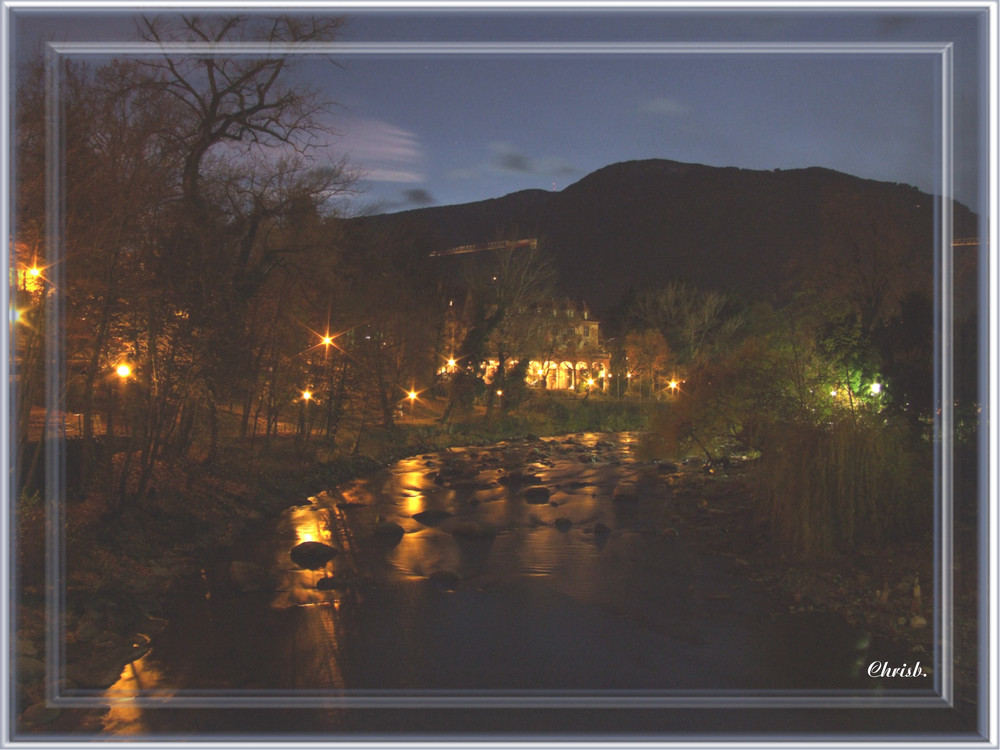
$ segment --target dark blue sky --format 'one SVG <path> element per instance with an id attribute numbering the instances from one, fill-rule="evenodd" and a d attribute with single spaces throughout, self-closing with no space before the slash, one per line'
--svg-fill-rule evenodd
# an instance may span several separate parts
<path id="1" fill-rule="evenodd" d="M 639 43 L 643 42 L 732 43 L 728 51 L 697 49 L 681 53 L 531 55 L 512 47 L 506 54 L 475 56 L 410 55 L 379 59 L 352 56 L 329 81 L 345 106 L 343 146 L 368 168 L 371 204 L 386 209 L 477 200 L 527 188 L 560 189 L 606 164 L 633 159 L 656 158 L 759 169 L 823 166 L 868 178 L 913 184 L 928 192 L 940 189 L 940 55 L 904 52 L 900 43 L 956 40 L 956 99 L 967 104 L 975 92 L 975 21 L 972 14 L 947 18 L 925 13 L 884 14 L 874 13 L 682 13 L 665 9 L 654 12 L 479 13 L 396 16 L 372 13 L 354 18 L 345 39 L 379 40 Z M 955 194 L 965 202 L 976 202 L 976 138 L 967 107 L 957 106 Z M 777 53 L 775 44 L 875 43 L 875 51 Z M 745 45 L 764 42 L 753 52 L 740 52 Z"/>
<path id="2" fill-rule="evenodd" d="M 300 72 L 340 104 L 333 122 L 342 135 L 333 146 L 361 171 L 365 192 L 349 208 L 353 211 L 380 211 L 481 200 L 528 188 L 559 190 L 604 165 L 632 159 L 662 158 L 713 165 L 765 169 L 823 166 L 867 178 L 912 184 L 928 192 L 940 191 L 941 56 L 927 50 L 907 52 L 902 45 L 918 42 L 954 43 L 954 189 L 956 198 L 976 208 L 982 180 L 981 100 L 986 86 L 980 79 L 985 15 L 977 10 L 931 11 L 901 8 L 890 13 L 866 8 L 823 13 L 805 6 L 787 11 L 680 10 L 666 7 L 645 10 L 557 8 L 405 11 L 398 9 L 349 11 L 343 41 L 393 43 L 383 54 L 348 54 L 338 57 L 339 68 L 317 58 L 307 60 Z M 80 17 L 21 15 L 21 41 L 43 33 L 66 39 L 97 41 L 128 37 L 126 16 L 84 14 Z M 490 54 L 445 54 L 443 45 L 459 42 L 501 42 Z M 675 43 L 694 45 L 681 53 L 669 47 L 635 52 L 630 45 Z M 581 54 L 551 54 L 553 48 L 573 42 L 590 44 Z M 524 53 L 517 45 L 542 42 L 548 53 Z M 876 45 L 867 51 L 850 46 L 822 52 L 827 43 Z M 409 43 L 428 43 L 421 50 L 398 54 Z M 795 52 L 780 52 L 779 44 L 804 44 Z"/>

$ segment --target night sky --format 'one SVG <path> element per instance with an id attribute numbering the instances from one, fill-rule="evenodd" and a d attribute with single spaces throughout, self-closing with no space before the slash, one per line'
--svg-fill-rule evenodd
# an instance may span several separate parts
<path id="1" fill-rule="evenodd" d="M 984 161 L 979 121 L 984 85 L 979 76 L 983 15 L 976 10 L 922 11 L 904 8 L 891 13 L 865 9 L 824 12 L 803 7 L 787 11 L 679 10 L 666 7 L 641 10 L 524 9 L 402 11 L 398 9 L 349 11 L 342 41 L 396 43 L 382 54 L 344 54 L 333 64 L 317 56 L 305 59 L 299 72 L 339 104 L 332 124 L 341 135 L 332 145 L 333 154 L 346 154 L 362 175 L 363 192 L 344 208 L 350 212 L 377 212 L 481 200 L 524 189 L 560 190 L 604 165 L 627 160 L 653 158 L 755 169 L 826 167 L 866 178 L 911 184 L 929 192 L 940 192 L 940 56 L 925 49 L 912 53 L 899 45 L 916 42 L 954 42 L 955 65 L 954 196 L 977 209 Z M 133 24 L 122 14 L 77 16 L 19 12 L 14 32 L 21 51 L 39 37 L 95 41 L 127 39 Z M 517 45 L 528 42 L 589 44 L 581 53 L 524 52 Z M 443 43 L 496 42 L 490 54 L 443 54 Z M 643 43 L 687 43 L 690 48 L 633 51 L 628 45 Z M 872 44 L 870 53 L 851 46 L 816 52 L 829 43 Z M 805 48 L 781 53 L 777 44 L 805 43 Z M 409 42 L 431 44 L 399 55 Z"/>

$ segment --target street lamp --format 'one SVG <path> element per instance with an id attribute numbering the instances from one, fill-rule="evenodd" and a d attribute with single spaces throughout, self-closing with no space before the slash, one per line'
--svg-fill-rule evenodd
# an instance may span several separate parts
<path id="1" fill-rule="evenodd" d="M 314 394 L 310 390 L 306 389 L 301 392 L 301 399 L 302 407 L 300 411 L 300 417 L 299 434 L 308 441 L 310 430 L 308 411 L 308 405 Z"/>
<path id="2" fill-rule="evenodd" d="M 118 388 L 114 387 L 113 383 L 108 381 L 109 398 L 106 431 L 106 435 L 113 436 L 115 432 L 114 424 L 115 406 L 115 398 Z M 121 362 L 115 366 L 114 373 L 118 376 L 120 386 L 123 391 L 122 400 L 124 404 L 126 395 L 125 390 L 127 386 L 128 380 L 132 375 L 132 367 L 126 362 Z"/>

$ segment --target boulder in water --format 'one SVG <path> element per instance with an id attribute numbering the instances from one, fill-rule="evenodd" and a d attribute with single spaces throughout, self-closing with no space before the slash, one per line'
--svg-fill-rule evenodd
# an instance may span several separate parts
<path id="1" fill-rule="evenodd" d="M 496 536 L 497 532 L 496 528 L 490 524 L 484 522 L 473 520 L 465 520 L 454 518 L 447 521 L 441 525 L 441 529 L 457 537 L 468 539 L 491 539 Z"/>
<path id="2" fill-rule="evenodd" d="M 394 522 L 382 521 L 377 524 L 373 532 L 374 536 L 381 541 L 394 545 L 399 543 L 405 532 L 402 526 Z"/>
<path id="3" fill-rule="evenodd" d="M 539 505 L 548 503 L 551 495 L 550 490 L 546 487 L 541 486 L 527 488 L 522 492 L 526 503 Z"/>
<path id="4" fill-rule="evenodd" d="M 337 550 L 329 545 L 314 541 L 307 541 L 293 547 L 289 555 L 295 564 L 302 568 L 313 570 L 321 568 L 338 554 Z"/>
<path id="5" fill-rule="evenodd" d="M 452 516 L 450 512 L 442 510 L 425 510 L 412 515 L 413 519 L 426 526 L 432 526 L 438 524 Z"/>
<path id="6" fill-rule="evenodd" d="M 542 480 L 538 475 L 514 470 L 498 478 L 499 484 L 506 486 L 531 485 L 540 484 Z"/>
<path id="7" fill-rule="evenodd" d="M 622 503 L 626 502 L 631 503 L 637 502 L 639 498 L 638 490 L 635 484 L 626 482 L 616 486 L 613 492 L 613 501 Z"/>

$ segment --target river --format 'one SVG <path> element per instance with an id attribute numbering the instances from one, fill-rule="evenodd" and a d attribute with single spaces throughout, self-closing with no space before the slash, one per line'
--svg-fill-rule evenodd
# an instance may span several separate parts
<path id="1" fill-rule="evenodd" d="M 864 632 L 829 614 L 790 615 L 747 577 L 737 554 L 701 549 L 684 523 L 688 506 L 711 513 L 710 503 L 691 490 L 703 474 L 697 465 L 665 466 L 637 458 L 635 433 L 578 435 L 448 451 L 401 460 L 386 470 L 307 499 L 238 547 L 232 558 L 267 576 L 268 585 L 256 591 L 235 584 L 229 560 L 207 570 L 175 607 L 146 657 L 129 666 L 104 696 L 112 706 L 102 725 L 107 734 L 149 738 L 433 735 L 437 733 L 556 733 L 560 736 L 722 729 L 738 732 L 781 728 L 785 709 L 833 704 L 802 727 L 837 730 L 849 714 L 855 726 L 877 731 L 901 725 L 856 708 L 861 702 L 900 698 L 884 705 L 890 716 L 914 697 L 932 695 L 932 681 L 873 680 L 866 672 L 871 659 L 887 658 Z M 290 549 L 307 540 L 328 543 L 340 552 L 323 569 L 303 570 L 289 558 Z M 402 538 L 375 533 L 401 526 Z"/>

